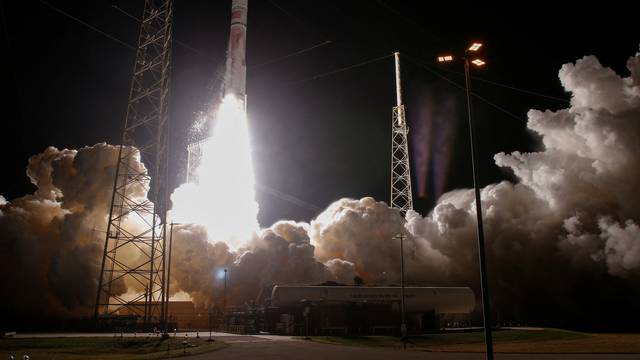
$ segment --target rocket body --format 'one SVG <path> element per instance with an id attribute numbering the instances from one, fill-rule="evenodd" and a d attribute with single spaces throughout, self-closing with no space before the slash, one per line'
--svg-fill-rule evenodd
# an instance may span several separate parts
<path id="1" fill-rule="evenodd" d="M 232 0 L 231 17 L 230 35 L 227 54 L 224 93 L 226 95 L 232 94 L 236 95 L 239 99 L 244 100 L 246 93 L 246 42 L 247 22 L 248 0 Z"/>

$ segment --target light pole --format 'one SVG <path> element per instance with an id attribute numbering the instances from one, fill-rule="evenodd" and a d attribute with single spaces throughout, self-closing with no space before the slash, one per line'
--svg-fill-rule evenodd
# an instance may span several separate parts
<path id="1" fill-rule="evenodd" d="M 403 348 L 406 349 L 406 337 L 407 329 L 406 325 L 405 304 L 405 294 L 404 289 L 405 291 L 404 278 L 404 253 L 403 248 L 404 234 L 401 233 L 395 236 L 400 242 L 400 251 L 401 273 L 401 326 L 400 328 L 402 341 L 403 343 Z"/>
<path id="2" fill-rule="evenodd" d="M 481 67 L 485 65 L 485 61 L 479 57 L 479 51 L 484 45 L 479 42 L 474 42 L 466 49 L 462 58 L 464 62 L 465 86 L 467 102 L 468 121 L 472 166 L 477 222 L 477 231 L 478 249 L 480 268 L 481 286 L 482 306 L 486 351 L 486 359 L 493 360 L 493 345 L 490 315 L 490 308 L 485 249 L 485 244 L 482 214 L 481 197 L 478 180 L 477 147 L 475 129 L 472 117 L 470 74 L 470 65 L 472 64 L 477 67 Z M 453 55 L 438 56 L 438 62 L 443 63 L 451 62 L 455 59 Z"/>
<path id="3" fill-rule="evenodd" d="M 225 330 L 226 330 L 227 324 L 226 314 L 227 314 L 226 308 L 227 296 L 227 279 L 228 269 L 224 268 L 224 282 L 223 301 L 223 322 L 225 326 Z"/>
<path id="4" fill-rule="evenodd" d="M 212 336 L 212 308 L 210 304 L 209 306 L 208 310 L 209 334 L 209 339 L 206 341 L 210 342 L 213 341 Z"/>
<path id="5" fill-rule="evenodd" d="M 173 241 L 172 241 L 174 222 L 171 222 L 170 225 L 169 243 L 168 260 L 167 268 L 166 287 L 166 302 L 164 305 L 164 312 L 163 316 L 164 328 L 164 332 L 163 336 L 168 336 L 168 326 L 169 306 L 170 302 L 169 298 L 170 294 L 170 281 L 171 269 L 172 249 L 172 245 Z"/>
<path id="6" fill-rule="evenodd" d="M 224 271 L 224 283 L 223 302 L 223 310 L 227 311 L 226 310 L 227 292 L 227 283 L 228 269 L 225 268 Z"/>
<path id="7" fill-rule="evenodd" d="M 404 234 L 400 234 L 400 241 L 401 263 L 401 318 L 402 316 L 401 332 L 403 344 L 403 348 L 406 349 L 406 340 L 407 328 L 406 324 L 405 303 L 405 298 L 404 267 L 404 252 L 403 250 Z"/>

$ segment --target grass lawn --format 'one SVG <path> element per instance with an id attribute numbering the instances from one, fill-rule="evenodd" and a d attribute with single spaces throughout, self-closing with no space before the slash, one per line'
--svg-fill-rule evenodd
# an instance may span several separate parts
<path id="1" fill-rule="evenodd" d="M 640 353 L 640 334 L 594 334 L 555 329 L 545 329 L 541 330 L 500 330 L 494 331 L 494 348 L 495 352 L 514 353 Z M 484 336 L 482 332 L 455 332 L 443 334 L 429 334 L 417 336 L 411 336 L 407 345 L 408 349 L 420 351 L 471 352 L 484 352 Z M 396 348 L 402 348 L 402 343 L 398 337 L 384 336 L 369 336 L 367 337 L 312 337 L 313 341 L 332 344 Z"/>
<path id="2" fill-rule="evenodd" d="M 179 337 L 162 340 L 158 338 L 147 338 L 142 336 L 133 338 L 106 337 L 68 338 L 14 338 L 0 339 L 0 358 L 8 359 L 9 355 L 15 355 L 17 359 L 22 359 L 23 354 L 29 355 L 31 360 L 47 360 L 51 359 L 60 360 L 96 359 L 115 360 L 136 360 L 161 359 L 195 354 L 217 350 L 226 347 L 226 343 L 220 341 L 208 342 L 204 339 L 188 338 L 189 345 L 186 349 L 187 354 L 184 354 L 183 343 L 184 338 Z"/>

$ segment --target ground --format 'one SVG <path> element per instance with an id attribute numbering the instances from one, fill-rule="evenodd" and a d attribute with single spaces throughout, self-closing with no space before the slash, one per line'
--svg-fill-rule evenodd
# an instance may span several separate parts
<path id="1" fill-rule="evenodd" d="M 370 360 L 411 359 L 432 360 L 484 360 L 484 353 L 458 353 L 436 352 L 408 351 L 367 347 L 323 344 L 315 342 L 302 340 L 280 341 L 257 339 L 258 340 L 233 343 L 228 347 L 216 352 L 198 355 L 187 358 L 191 360 L 251 360 L 255 359 L 266 360 L 356 360 L 363 359 Z M 638 360 L 640 356 L 636 354 L 496 354 L 495 360 L 553 360 L 557 359 L 566 360 Z"/>
<path id="2" fill-rule="evenodd" d="M 112 334 L 19 334 L 16 338 L 0 340 L 0 358 L 7 358 L 9 353 L 17 355 L 18 360 L 26 350 L 33 360 L 46 359 L 105 359 L 109 360 L 134 359 L 151 359 L 183 357 L 181 343 L 185 339 L 200 346 L 188 348 L 188 359 L 198 360 L 213 359 L 255 359 L 258 355 L 261 360 L 277 359 L 330 360 L 385 359 L 467 360 L 484 359 L 483 333 L 479 332 L 461 332 L 446 334 L 436 334 L 411 337 L 407 352 L 402 350 L 402 344 L 397 338 L 381 336 L 349 338 L 327 337 L 315 337 L 311 340 L 284 336 L 260 335 L 238 335 L 223 333 L 213 333 L 214 343 L 204 342 L 208 337 L 208 332 L 201 333 L 178 333 L 171 341 L 171 353 L 167 354 L 165 344 L 154 338 L 147 339 L 145 334 L 126 334 L 121 338 Z M 548 360 L 552 359 L 575 360 L 617 360 L 640 359 L 640 334 L 591 334 L 553 329 L 516 329 L 495 331 L 496 360 Z"/>
<path id="3" fill-rule="evenodd" d="M 527 329 L 508 329 L 493 332 L 496 352 L 511 353 L 623 353 L 640 354 L 640 334 L 596 334 L 554 329 L 531 328 Z M 482 332 L 458 332 L 460 333 L 432 334 L 410 337 L 406 347 L 411 350 L 454 352 L 484 352 L 484 336 Z M 360 337 L 352 338 L 330 337 L 314 337 L 314 341 L 331 344 L 394 348 L 402 348 L 403 344 L 397 337 L 378 336 L 376 337 Z"/>
<path id="4" fill-rule="evenodd" d="M 23 355 L 29 355 L 31 360 L 78 360 L 82 359 L 129 360 L 142 360 L 161 359 L 213 351 L 225 347 L 226 343 L 220 341 L 208 342 L 203 339 L 177 337 L 165 340 L 161 340 L 155 336 L 148 337 L 143 335 L 123 337 L 113 335 L 108 337 L 63 337 L 29 338 L 16 338 L 0 339 L 0 358 L 7 359 L 12 355 L 21 360 Z"/>

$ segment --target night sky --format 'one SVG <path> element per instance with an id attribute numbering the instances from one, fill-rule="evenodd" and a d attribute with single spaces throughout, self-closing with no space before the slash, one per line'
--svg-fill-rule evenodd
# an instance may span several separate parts
<path id="1" fill-rule="evenodd" d="M 516 3 L 511 7 L 445 2 L 405 1 L 336 1 L 251 0 L 249 6 L 247 58 L 248 66 L 248 105 L 257 182 L 313 205 L 299 206 L 266 192 L 258 191 L 261 226 L 267 226 L 279 219 L 310 220 L 318 213 L 312 207 L 323 208 L 338 198 L 371 196 L 388 202 L 389 184 L 391 110 L 395 103 L 392 51 L 402 52 L 403 82 L 411 139 L 416 209 L 425 216 L 441 192 L 472 185 L 460 64 L 440 68 L 435 62 L 436 54 L 464 48 L 471 39 L 485 41 L 488 68 L 474 73 L 476 77 L 549 96 L 532 95 L 478 80 L 473 81 L 473 91 L 493 105 L 474 97 L 474 114 L 479 127 L 481 185 L 512 178 L 493 164 L 494 153 L 539 150 L 538 139 L 525 129 L 527 109 L 558 109 L 566 107 L 568 98 L 556 76 L 561 65 L 591 54 L 626 77 L 625 60 L 637 51 L 640 38 L 633 10 L 609 1 L 606 8 L 579 3 L 567 8 L 535 2 Z M 25 174 L 27 159 L 50 145 L 60 148 L 77 148 L 99 142 L 118 143 L 121 135 L 134 57 L 133 47 L 137 42 L 138 24 L 116 7 L 140 17 L 143 1 L 2 1 L 2 112 L 0 149 L 3 159 L 0 194 L 9 200 L 34 190 Z M 171 94 L 171 181 L 174 187 L 183 180 L 189 129 L 196 115 L 218 99 L 229 27 L 230 1 L 176 1 L 174 11 L 173 72 Z M 125 43 L 117 42 L 53 10 L 53 6 Z M 327 73 L 387 55 L 385 59 L 331 74 Z M 332 42 L 295 56 L 287 55 L 328 41 Z M 433 155 L 430 164 L 418 158 L 430 149 Z M 420 167 L 429 170 L 418 176 Z"/>

